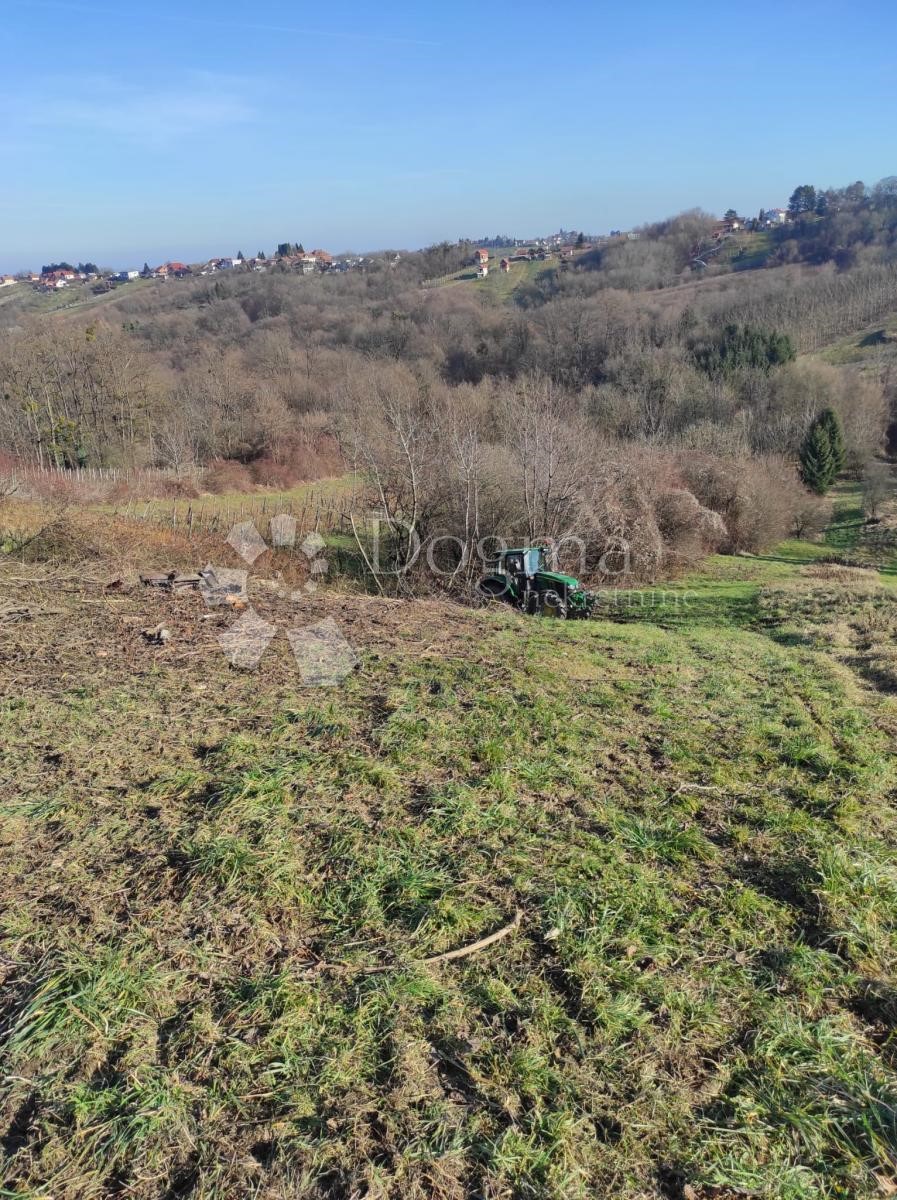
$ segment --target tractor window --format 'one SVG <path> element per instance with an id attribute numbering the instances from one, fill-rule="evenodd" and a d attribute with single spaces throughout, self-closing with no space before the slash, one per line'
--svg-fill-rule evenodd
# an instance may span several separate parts
<path id="1" fill-rule="evenodd" d="M 506 556 L 506 568 L 509 573 L 521 573 L 523 569 L 523 563 L 522 556 L 516 554 Z"/>
<path id="2" fill-rule="evenodd" d="M 526 551 L 526 571 L 528 575 L 533 575 L 542 570 L 544 565 L 543 558 L 543 552 L 537 548 L 533 548 Z"/>

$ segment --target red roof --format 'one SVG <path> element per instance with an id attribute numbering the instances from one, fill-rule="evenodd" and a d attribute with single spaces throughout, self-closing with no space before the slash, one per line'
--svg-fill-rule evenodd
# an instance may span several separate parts
<path id="1" fill-rule="evenodd" d="M 476 249 L 476 256 L 482 260 L 488 260 L 489 256 L 488 250 L 484 249 Z"/>

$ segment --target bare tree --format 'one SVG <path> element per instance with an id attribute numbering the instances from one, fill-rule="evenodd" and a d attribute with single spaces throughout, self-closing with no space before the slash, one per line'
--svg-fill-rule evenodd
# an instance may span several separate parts
<path id="1" fill-rule="evenodd" d="M 889 464 L 875 459 L 866 464 L 863 473 L 862 487 L 863 507 L 865 513 L 872 518 L 877 518 L 886 502 L 894 497 L 895 491 L 895 483 L 893 470 Z"/>
<path id="2" fill-rule="evenodd" d="M 513 455 L 525 514 L 527 539 L 531 542 L 541 537 L 561 539 L 575 532 L 582 483 L 592 465 L 592 440 L 587 425 L 573 398 L 544 377 L 529 376 L 504 389 L 499 400 L 504 434 Z"/>

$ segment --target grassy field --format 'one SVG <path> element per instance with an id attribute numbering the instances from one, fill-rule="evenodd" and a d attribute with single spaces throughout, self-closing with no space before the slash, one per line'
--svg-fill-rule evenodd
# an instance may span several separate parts
<path id="1" fill-rule="evenodd" d="M 512 248 L 506 252 L 501 250 L 490 251 L 489 275 L 484 279 L 478 279 L 475 268 L 466 268 L 447 278 L 437 286 L 444 287 L 452 287 L 462 285 L 476 289 L 477 293 L 482 296 L 487 303 L 502 304 L 508 301 L 515 290 L 522 286 L 535 283 L 544 272 L 558 269 L 558 260 L 554 258 L 543 261 L 521 262 L 512 262 L 510 272 L 505 273 L 500 270 L 501 258 L 514 253 Z"/>
<path id="2" fill-rule="evenodd" d="M 893 361 L 897 361 L 897 312 L 890 315 L 876 325 L 842 339 L 820 352 L 821 359 L 836 365 L 856 365 L 879 370 Z"/>
<path id="3" fill-rule="evenodd" d="M 790 543 L 763 559 L 716 558 L 699 578 L 603 602 L 600 620 L 565 624 L 431 601 L 400 602 L 323 590 L 296 599 L 256 571 L 250 601 L 280 631 L 254 673 L 230 668 L 216 640 L 237 617 L 189 593 L 174 596 L 109 582 L 112 564 L 101 556 L 0 562 L 0 815 L 4 860 L 0 957 L 4 1054 L 0 1128 L 0 1195 L 50 1200 L 291 1198 L 724 1200 L 742 1195 L 800 1200 L 892 1196 L 897 1165 L 897 895 L 894 737 L 897 732 L 897 603 L 877 574 L 820 562 L 833 546 Z M 304 686 L 283 630 L 333 620 L 360 660 L 340 687 Z M 173 534 L 155 544 L 160 568 L 194 553 Z M 425 962 L 499 931 L 503 938 L 461 959 Z M 165 623 L 171 639 L 154 645 L 140 631 Z"/>
<path id="4" fill-rule="evenodd" d="M 728 256 L 731 260 L 733 268 L 736 271 L 754 269 L 765 266 L 774 245 L 770 232 L 765 231 L 739 233 L 731 239 L 731 249 Z"/>
<path id="5" fill-rule="evenodd" d="M 100 294 L 94 294 L 91 283 L 85 282 L 71 285 L 58 291 L 48 293 L 36 291 L 30 284 L 20 283 L 13 287 L 0 290 L 0 317 L 4 324 L 11 324 L 16 320 L 37 316 L 77 312 L 113 304 L 125 296 L 155 285 L 155 281 L 138 279 Z"/>

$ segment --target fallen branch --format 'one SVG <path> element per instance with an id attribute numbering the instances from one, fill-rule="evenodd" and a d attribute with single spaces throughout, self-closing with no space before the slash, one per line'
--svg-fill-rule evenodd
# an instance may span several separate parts
<path id="1" fill-rule="evenodd" d="M 406 966 L 427 966 L 465 958 L 490 946 L 510 935 L 518 929 L 523 919 L 523 912 L 518 909 L 512 921 L 493 933 L 471 944 L 426 958 L 414 960 L 406 964 L 394 964 L 365 968 L 360 972 L 367 975 L 401 969 Z"/>
<path id="2" fill-rule="evenodd" d="M 383 974 L 388 971 L 404 971 L 411 967 L 431 967 L 443 962 L 452 962 L 458 959 L 464 959 L 483 950 L 517 931 L 523 921 L 523 912 L 518 909 L 513 920 L 477 942 L 472 942 L 467 946 L 459 946 L 457 950 L 447 950 L 442 954 L 433 954 L 429 959 L 414 959 L 409 962 L 391 962 L 385 966 L 373 967 L 361 967 L 357 974 Z M 318 962 L 314 966 L 314 971 L 332 971 L 349 973 L 354 969 L 342 962 Z"/>
<path id="3" fill-rule="evenodd" d="M 676 796 L 688 791 L 710 793 L 725 795 L 746 795 L 754 793 L 759 789 L 751 785 L 743 785 L 739 788 L 724 786 L 705 785 L 683 782 L 670 795 Z"/>

